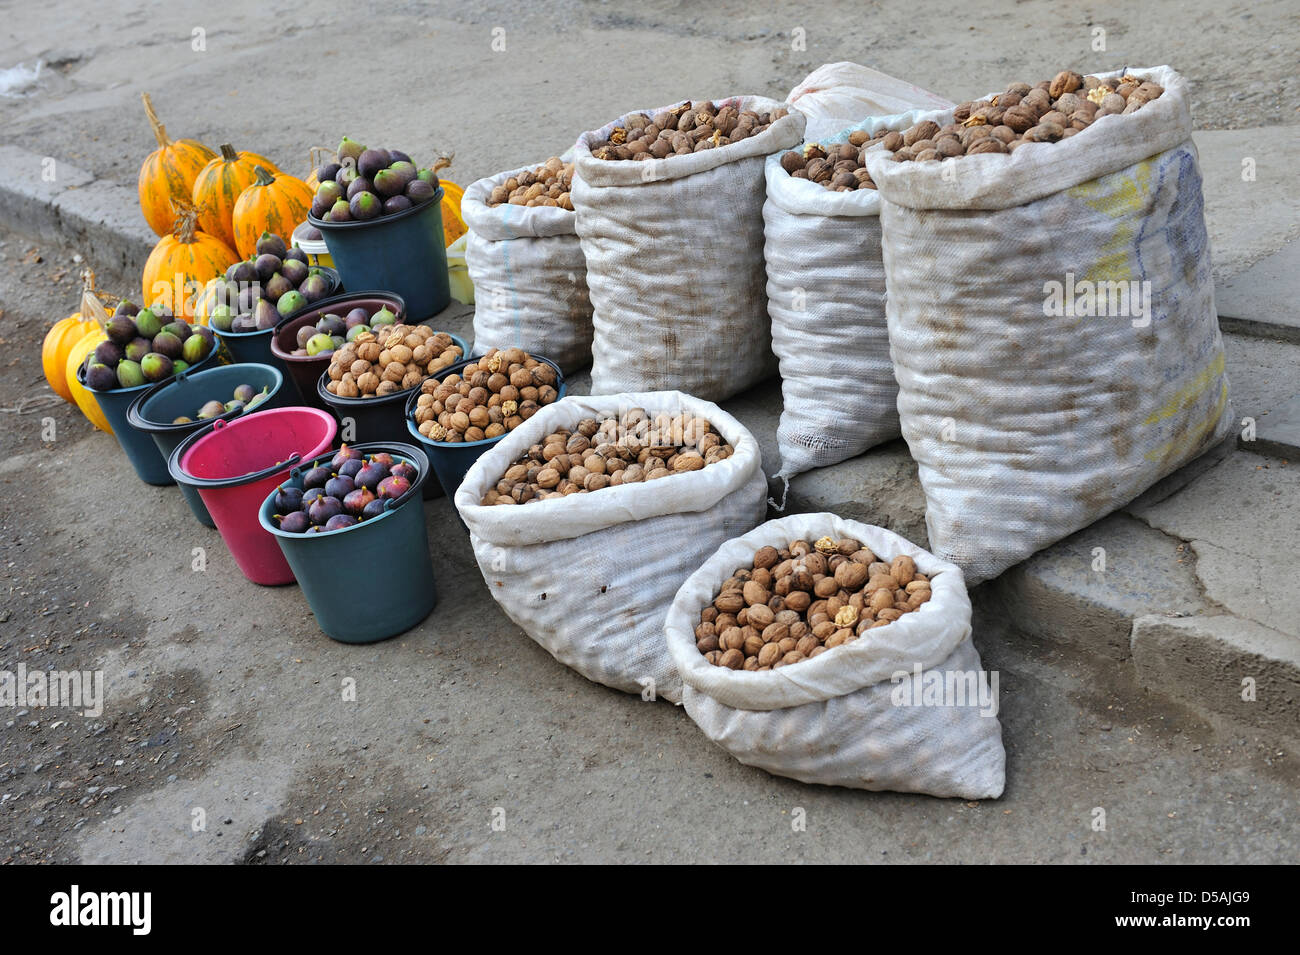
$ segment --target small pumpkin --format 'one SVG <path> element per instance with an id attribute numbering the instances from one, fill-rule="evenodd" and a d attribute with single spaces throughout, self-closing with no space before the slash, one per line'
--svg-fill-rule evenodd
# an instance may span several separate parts
<path id="1" fill-rule="evenodd" d="M 282 173 L 276 174 L 260 165 L 256 169 L 256 181 L 246 188 L 235 203 L 233 218 L 235 247 L 241 256 L 247 257 L 255 254 L 257 241 L 264 231 L 288 237 L 306 218 L 313 199 L 312 191 L 301 179 Z"/>
<path id="2" fill-rule="evenodd" d="M 221 240 L 197 229 L 197 211 L 191 202 L 175 203 L 176 217 L 173 233 L 160 239 L 147 259 L 142 278 L 143 302 L 152 305 L 160 302 L 169 307 L 178 318 L 193 319 L 195 301 L 210 279 L 223 275 L 228 267 L 239 260 L 239 256 Z"/>
<path id="3" fill-rule="evenodd" d="M 172 202 L 177 200 L 190 201 L 196 177 L 216 155 L 211 149 L 194 139 L 170 140 L 165 127 L 159 120 L 147 93 L 142 93 L 145 110 L 159 147 L 147 157 L 141 167 L 138 182 L 138 191 L 142 214 L 157 236 L 166 236 L 171 230 L 173 222 Z"/>
<path id="4" fill-rule="evenodd" d="M 51 388 L 69 403 L 76 403 L 69 385 L 66 373 L 68 357 L 72 349 L 82 338 L 101 330 L 93 320 L 84 319 L 79 311 L 56 322 L 47 333 L 42 346 L 42 364 L 45 377 Z"/>
<path id="5" fill-rule="evenodd" d="M 88 420 L 99 430 L 112 434 L 112 429 L 93 394 L 78 381 L 77 375 L 79 368 L 88 356 L 108 335 L 101 329 L 97 329 L 81 339 L 70 349 L 65 366 L 65 378 L 73 400 Z"/>
<path id="6" fill-rule="evenodd" d="M 194 181 L 191 198 L 198 211 L 198 230 L 220 239 L 232 249 L 235 245 L 233 222 L 234 205 L 244 189 L 256 181 L 255 168 L 260 165 L 276 173 L 279 169 L 265 157 L 249 151 L 236 152 L 231 144 L 222 144 L 220 154 L 205 165 Z"/>

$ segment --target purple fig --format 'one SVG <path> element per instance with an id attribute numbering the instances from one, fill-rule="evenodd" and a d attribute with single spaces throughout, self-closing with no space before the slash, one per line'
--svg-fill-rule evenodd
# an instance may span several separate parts
<path id="1" fill-rule="evenodd" d="M 329 519 L 324 526 L 324 531 L 333 531 L 356 525 L 358 522 L 356 517 L 349 514 L 337 514 Z"/>
<path id="2" fill-rule="evenodd" d="M 385 215 L 389 215 L 405 211 L 413 207 L 412 201 L 404 195 L 396 195 L 386 199 L 383 203 L 383 211 Z"/>
<path id="3" fill-rule="evenodd" d="M 279 256 L 268 253 L 258 254 L 254 263 L 254 267 L 262 283 L 268 282 L 275 273 L 279 271 L 282 263 Z"/>
<path id="4" fill-rule="evenodd" d="M 435 194 L 435 188 L 428 183 L 421 179 L 416 179 L 406 185 L 404 195 L 414 204 L 418 205 L 433 199 Z"/>
<path id="5" fill-rule="evenodd" d="M 362 519 L 370 519 L 382 515 L 386 509 L 386 501 L 377 497 L 365 505 L 362 514 Z"/>
<path id="6" fill-rule="evenodd" d="M 342 473 L 340 469 L 345 462 L 353 460 L 360 460 L 364 458 L 362 452 L 350 447 L 344 442 L 331 460 L 331 467 L 337 472 Z"/>
<path id="7" fill-rule="evenodd" d="M 337 476 L 330 479 L 326 484 L 324 488 L 327 496 L 343 499 L 355 489 L 355 485 L 352 478 L 344 476 Z"/>
<path id="8" fill-rule="evenodd" d="M 399 462 L 390 469 L 393 476 L 399 476 L 404 478 L 409 482 L 413 483 L 418 475 L 418 471 L 412 464 L 405 462 Z"/>
<path id="9" fill-rule="evenodd" d="M 286 514 L 291 511 L 297 511 L 301 508 L 303 497 L 303 490 L 294 486 L 279 487 L 274 503 L 276 510 Z"/>
<path id="10" fill-rule="evenodd" d="M 372 490 L 376 489 L 381 482 L 389 476 L 389 469 L 384 465 L 372 462 L 365 465 L 356 476 L 355 481 L 356 485 L 366 487 Z"/>
<path id="11" fill-rule="evenodd" d="M 300 510 L 293 510 L 279 517 L 279 526 L 281 530 L 290 533 L 304 533 L 311 524 L 307 514 Z"/>
<path id="12" fill-rule="evenodd" d="M 303 485 L 305 489 L 324 488 L 326 484 L 334 475 L 330 468 L 325 466 L 317 466 L 308 470 L 303 476 Z"/>
<path id="13" fill-rule="evenodd" d="M 321 525 L 326 523 L 331 518 L 343 512 L 343 505 L 339 499 L 328 496 L 322 496 L 312 501 L 308 509 L 308 516 L 313 524 Z"/>
<path id="14" fill-rule="evenodd" d="M 350 201 L 349 205 L 353 219 L 362 221 L 371 220 L 379 216 L 382 210 L 382 203 L 378 196 L 368 191 L 357 192 Z"/>
<path id="15" fill-rule="evenodd" d="M 371 179 L 380 171 L 390 165 L 392 161 L 391 155 L 386 149 L 366 149 L 357 160 L 357 168 L 361 176 Z"/>
<path id="16" fill-rule="evenodd" d="M 370 489 L 360 486 L 345 496 L 343 502 L 346 512 L 358 516 L 364 513 L 367 505 L 376 500 L 376 496 Z"/>
<path id="17" fill-rule="evenodd" d="M 378 497 L 398 500 L 410 490 L 411 483 L 406 477 L 391 475 L 379 482 L 377 493 Z"/>

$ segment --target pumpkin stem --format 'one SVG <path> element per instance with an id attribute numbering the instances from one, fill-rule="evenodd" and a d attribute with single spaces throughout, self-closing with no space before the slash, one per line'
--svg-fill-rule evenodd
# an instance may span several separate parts
<path id="1" fill-rule="evenodd" d="M 172 198 L 171 203 L 175 216 L 172 234 L 181 244 L 192 244 L 197 229 L 198 209 L 193 203 L 186 200 Z"/>
<path id="2" fill-rule="evenodd" d="M 92 319 L 105 331 L 109 317 L 95 290 L 95 277 L 92 269 L 87 268 L 82 271 L 83 289 L 80 311 L 83 320 Z"/>
<path id="3" fill-rule="evenodd" d="M 257 185 L 264 186 L 270 185 L 275 181 L 275 177 L 263 167 L 259 165 L 255 167 L 255 172 L 257 179 Z"/>
<path id="4" fill-rule="evenodd" d="M 336 154 L 333 148 L 326 146 L 313 146 L 309 148 L 308 158 L 309 168 L 306 178 L 311 176 L 313 172 L 322 165 L 326 161 L 332 161 Z M 325 157 L 331 158 L 325 161 Z"/>
<path id="5" fill-rule="evenodd" d="M 223 159 L 227 162 L 233 162 L 238 160 L 238 155 L 233 146 L 227 143 L 228 144 L 222 144 L 220 148 Z"/>
<path id="6" fill-rule="evenodd" d="M 150 96 L 146 91 L 141 93 L 142 98 L 148 119 L 158 143 L 159 148 L 166 148 L 171 142 L 166 132 L 165 125 L 161 122 L 154 109 Z"/>
<path id="7" fill-rule="evenodd" d="M 450 167 L 454 159 L 454 152 L 452 153 L 440 155 L 437 160 L 430 170 L 436 174 L 439 170 Z"/>

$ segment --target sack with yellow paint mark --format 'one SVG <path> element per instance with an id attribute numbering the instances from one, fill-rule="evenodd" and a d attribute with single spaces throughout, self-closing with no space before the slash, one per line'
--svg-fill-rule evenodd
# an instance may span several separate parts
<path id="1" fill-rule="evenodd" d="M 1010 155 L 982 154 L 941 162 L 893 162 L 881 153 L 868 159 L 868 168 L 879 189 L 890 351 L 899 385 L 898 412 L 926 496 L 929 543 L 936 556 L 961 566 L 969 583 L 980 582 L 1117 509 L 1227 436 L 1233 421 L 1216 312 L 1198 158 L 1193 142 L 1188 84 L 1169 66 L 1125 71 L 1159 83 L 1166 92 L 1133 114 L 1106 116 L 1069 140 L 1022 146 Z M 943 126 L 951 112 L 927 115 Z"/>

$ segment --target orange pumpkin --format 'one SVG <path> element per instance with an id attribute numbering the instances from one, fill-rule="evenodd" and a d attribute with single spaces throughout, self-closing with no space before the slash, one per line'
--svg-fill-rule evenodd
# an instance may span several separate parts
<path id="1" fill-rule="evenodd" d="M 159 121 L 148 93 L 142 93 L 145 109 L 159 147 L 147 157 L 141 167 L 138 182 L 138 190 L 142 214 L 157 236 L 165 236 L 171 231 L 173 223 L 172 201 L 190 202 L 196 177 L 216 154 L 197 140 L 187 139 L 173 141 L 168 138 L 165 126 Z"/>
<path id="2" fill-rule="evenodd" d="M 68 356 L 74 346 L 83 338 L 101 330 L 95 321 L 83 318 L 79 311 L 54 323 L 45 337 L 42 348 L 42 364 L 45 377 L 53 390 L 70 403 L 76 403 L 73 394 L 69 387 L 66 373 Z"/>
<path id="3" fill-rule="evenodd" d="M 147 260 L 142 277 L 143 302 L 149 305 L 161 303 L 169 307 L 178 318 L 192 319 L 194 312 L 194 304 L 203 288 L 211 279 L 223 274 L 228 267 L 239 260 L 239 256 L 221 240 L 196 229 L 197 211 L 191 203 L 177 204 L 176 226 L 173 233 L 160 239 Z"/>
<path id="4" fill-rule="evenodd" d="M 99 343 L 107 339 L 107 334 L 96 326 L 96 330 L 80 339 L 71 349 L 68 355 L 65 368 L 66 380 L 74 401 L 89 421 L 99 430 L 112 434 L 112 429 L 93 394 L 78 381 L 77 374 L 80 366 Z"/>
<path id="5" fill-rule="evenodd" d="M 255 254 L 257 241 L 264 231 L 281 236 L 291 236 L 296 227 L 305 220 L 313 199 L 312 190 L 301 180 L 283 173 L 276 174 L 260 166 L 256 170 L 257 180 L 244 190 L 235 203 L 233 222 L 236 248 L 241 256 L 247 257 Z"/>
<path id="6" fill-rule="evenodd" d="M 235 247 L 233 223 L 234 205 L 244 189 L 256 181 L 255 169 L 259 165 L 278 173 L 278 168 L 262 155 L 247 151 L 236 152 L 230 144 L 222 144 L 221 155 L 208 162 L 195 179 L 191 198 L 198 211 L 198 230 L 220 239 L 228 246 Z"/>

